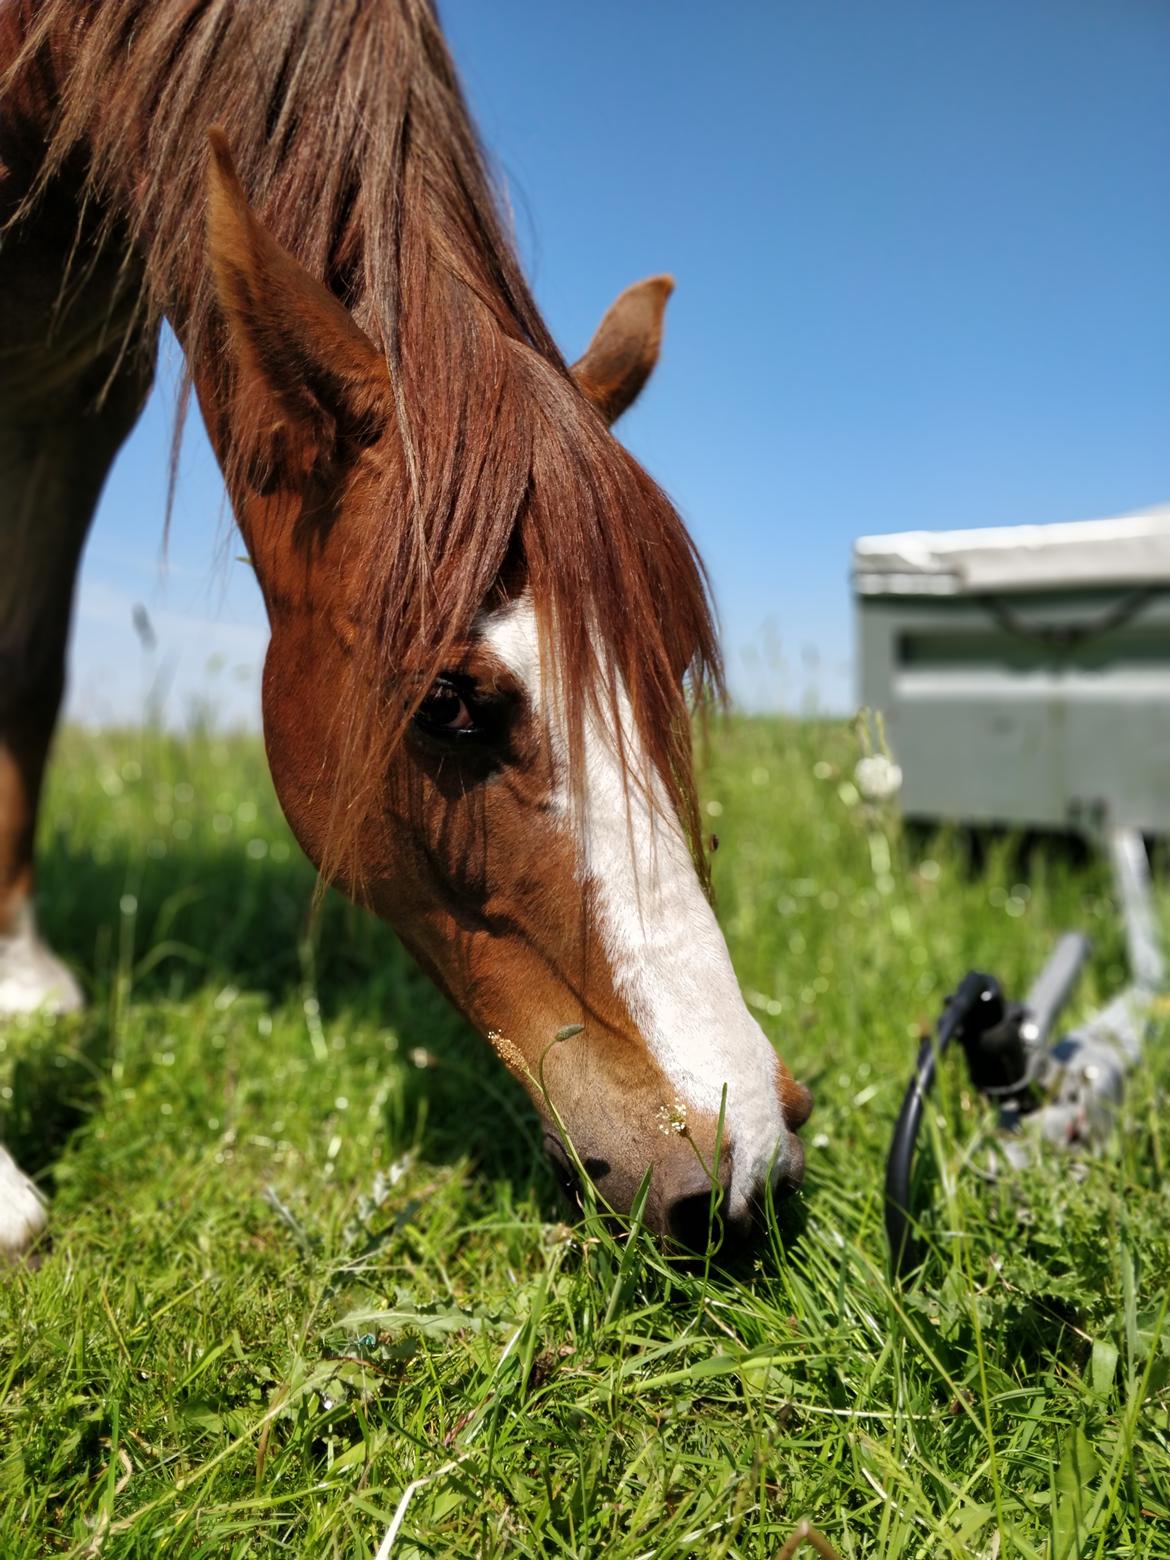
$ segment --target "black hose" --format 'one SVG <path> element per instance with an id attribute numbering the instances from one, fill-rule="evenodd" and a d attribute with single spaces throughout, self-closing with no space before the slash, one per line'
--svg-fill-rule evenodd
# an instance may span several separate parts
<path id="1" fill-rule="evenodd" d="M 911 1181 L 914 1151 L 925 1103 L 935 1080 L 938 1061 L 952 1041 L 970 1028 L 982 1033 L 1002 1019 L 1004 1012 L 1002 993 L 994 978 L 973 970 L 966 975 L 955 992 L 948 997 L 934 1034 L 922 1039 L 915 1068 L 901 1106 L 887 1160 L 884 1215 L 894 1279 L 901 1281 L 920 1264 L 922 1257 L 920 1245 L 912 1234 Z"/>
<path id="2" fill-rule="evenodd" d="M 933 1085 L 938 1059 L 947 1043 L 940 1034 L 938 1038 L 932 1035 L 923 1039 L 920 1045 L 914 1073 L 899 1112 L 887 1161 L 885 1187 L 885 1223 L 893 1273 L 896 1280 L 901 1281 L 920 1264 L 920 1246 L 911 1233 L 910 1189 L 914 1150 L 926 1097 Z"/>
<path id="3" fill-rule="evenodd" d="M 934 1084 L 939 1058 L 955 1038 L 962 1044 L 972 1085 L 1003 1112 L 1026 1112 L 1034 1107 L 1037 1065 L 1047 1053 L 1042 1049 L 1068 1000 L 1091 949 L 1088 940 L 1078 933 L 1063 935 L 1024 1003 L 1007 1003 L 998 982 L 992 977 L 972 970 L 947 999 L 934 1033 L 921 1041 L 915 1067 L 898 1116 L 887 1161 L 884 1214 L 894 1280 L 901 1282 L 921 1264 L 922 1250 L 912 1231 L 911 1184 L 914 1152 L 926 1100 Z"/>

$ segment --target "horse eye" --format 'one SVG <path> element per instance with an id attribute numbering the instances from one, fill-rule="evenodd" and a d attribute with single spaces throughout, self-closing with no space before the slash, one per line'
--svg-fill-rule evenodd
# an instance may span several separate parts
<path id="1" fill-rule="evenodd" d="M 479 730 L 467 699 L 450 679 L 440 678 L 435 682 L 420 706 L 414 718 L 417 724 L 436 735 L 464 735 Z"/>

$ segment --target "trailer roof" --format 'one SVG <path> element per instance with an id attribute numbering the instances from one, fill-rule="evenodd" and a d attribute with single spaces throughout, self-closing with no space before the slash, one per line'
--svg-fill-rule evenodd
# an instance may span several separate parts
<path id="1" fill-rule="evenodd" d="M 863 537 L 853 544 L 853 579 L 858 595 L 954 595 L 1061 589 L 1086 589 L 1100 586 L 1170 584 L 1170 508 L 1169 504 L 1114 518 L 1045 525 L 1027 525 L 946 531 L 918 531 Z"/>

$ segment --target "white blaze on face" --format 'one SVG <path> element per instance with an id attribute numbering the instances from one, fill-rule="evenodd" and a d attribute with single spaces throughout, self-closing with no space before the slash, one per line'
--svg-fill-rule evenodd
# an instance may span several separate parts
<path id="1" fill-rule="evenodd" d="M 777 1093 L 778 1063 L 775 1052 L 743 1002 L 724 939 L 698 878 L 681 826 L 667 805 L 653 817 L 650 803 L 634 784 L 627 789 L 612 734 L 592 718 L 584 736 L 584 806 L 577 844 L 581 876 L 591 884 L 600 920 L 599 929 L 616 985 L 674 1094 L 662 1107 L 672 1115 L 676 1106 L 717 1116 L 726 1085 L 725 1135 L 733 1150 L 733 1173 L 727 1212 L 740 1218 L 770 1171 L 777 1178 L 791 1163 L 789 1140 Z M 540 672 L 538 628 L 532 603 L 525 598 L 481 620 L 482 639 L 524 685 L 536 710 L 547 718 L 564 780 L 566 745 L 563 726 L 548 709 Z M 619 707 L 624 750 L 637 774 L 640 747 L 624 692 Z M 559 799 L 565 818 L 572 817 L 566 785 Z M 664 790 L 656 776 L 653 783 L 659 800 Z"/>

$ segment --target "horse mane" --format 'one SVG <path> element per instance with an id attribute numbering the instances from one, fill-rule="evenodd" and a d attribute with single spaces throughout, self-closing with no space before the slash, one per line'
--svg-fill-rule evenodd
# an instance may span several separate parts
<path id="1" fill-rule="evenodd" d="M 569 734 L 571 781 L 579 787 L 584 726 L 591 708 L 607 704 L 614 723 L 623 686 L 648 757 L 702 859 L 691 744 L 692 706 L 723 685 L 705 576 L 690 538 L 670 501 L 610 433 L 581 393 L 541 318 L 519 265 L 431 0 L 265 0 L 18 0 L 27 10 L 26 42 L 12 70 L 49 70 L 56 96 L 38 190 L 80 156 L 92 201 L 128 234 L 143 279 L 137 324 L 145 335 L 165 315 L 175 325 L 189 360 L 220 376 L 218 405 L 230 404 L 228 355 L 203 240 L 208 127 L 223 127 L 249 201 L 268 230 L 340 299 L 387 359 L 404 459 L 362 540 L 368 656 L 353 674 L 351 754 L 355 774 L 338 818 L 359 813 L 359 769 L 371 789 L 427 687 L 504 578 L 529 588 Z"/>

